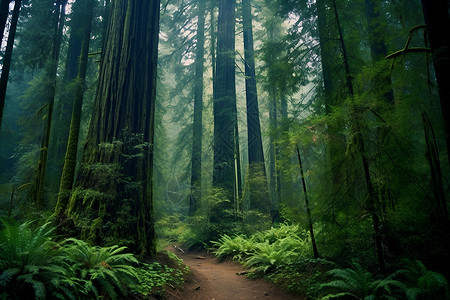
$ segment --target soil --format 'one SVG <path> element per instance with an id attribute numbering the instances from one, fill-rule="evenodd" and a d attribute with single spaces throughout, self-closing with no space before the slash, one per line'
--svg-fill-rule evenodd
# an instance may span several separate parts
<path id="1" fill-rule="evenodd" d="M 191 273 L 187 279 L 182 289 L 176 290 L 167 290 L 167 300 L 192 300 L 196 299 L 201 300 L 248 300 L 252 299 L 263 300 L 293 300 L 306 299 L 306 297 L 290 294 L 277 287 L 272 283 L 261 279 L 249 279 L 245 274 L 246 270 L 240 265 L 232 261 L 219 261 L 214 255 L 204 252 L 187 252 L 183 253 L 172 248 L 169 251 L 175 252 L 177 256 L 183 259 L 184 263 L 190 267 Z"/>

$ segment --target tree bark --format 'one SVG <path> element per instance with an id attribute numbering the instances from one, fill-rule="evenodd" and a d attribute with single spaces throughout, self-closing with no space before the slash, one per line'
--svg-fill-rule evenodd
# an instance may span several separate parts
<path id="1" fill-rule="evenodd" d="M 270 204 L 268 195 L 262 198 L 260 194 L 265 188 L 267 191 L 267 183 L 261 133 L 259 112 L 257 92 L 256 81 L 256 72 L 254 54 L 251 4 L 251 0 L 242 0 L 243 25 L 244 45 L 245 71 L 246 102 L 247 110 L 248 155 L 249 169 L 248 175 L 252 184 L 254 176 L 263 176 L 262 180 L 266 183 L 262 185 L 257 181 L 258 185 L 249 185 L 250 199 L 250 208 L 266 212 L 270 212 Z"/>
<path id="2" fill-rule="evenodd" d="M 12 56 L 14 42 L 15 40 L 15 36 L 17 28 L 17 24 L 20 12 L 21 4 L 21 0 L 16 0 L 11 21 L 11 24 L 6 47 L 5 54 L 3 60 L 2 71 L 0 79 L 0 131 L 1 129 L 2 121 L 5 103 L 7 86 L 8 82 Z M 3 6 L 3 0 L 1 4 Z"/>
<path id="3" fill-rule="evenodd" d="M 80 53 L 77 79 L 76 80 L 76 90 L 74 99 L 69 133 L 63 168 L 61 178 L 57 202 L 55 210 L 58 225 L 63 226 L 67 217 L 65 213 L 74 181 L 76 163 L 77 159 L 78 141 L 80 129 L 83 98 L 85 86 L 85 81 L 88 63 L 88 56 L 92 25 L 94 4 L 94 0 L 87 0 L 78 8 L 83 9 L 85 16 L 84 20 L 86 21 L 82 28 Z"/>
<path id="4" fill-rule="evenodd" d="M 73 220 L 82 238 L 103 246 L 113 239 L 115 243 L 128 246 L 131 251 L 145 255 L 151 255 L 155 253 L 153 210 L 152 179 L 157 60 L 160 0 L 138 2 L 133 0 L 118 0 L 111 3 L 110 15 L 102 53 L 99 82 L 79 176 L 68 206 L 67 213 Z"/>
<path id="5" fill-rule="evenodd" d="M 235 0 L 219 0 L 219 11 L 217 41 L 217 53 L 214 90 L 214 159 L 213 182 L 214 186 L 223 188 L 231 201 L 236 190 L 235 150 L 236 108 L 235 69 Z"/>
<path id="6" fill-rule="evenodd" d="M 192 150 L 191 187 L 189 213 L 190 217 L 194 214 L 198 208 L 201 195 L 202 149 L 202 128 L 203 94 L 204 54 L 205 50 L 204 46 L 205 42 L 205 16 L 206 4 L 204 0 L 199 0 L 198 6 L 197 43 L 195 67 L 194 107 L 193 131 Z"/>
<path id="7" fill-rule="evenodd" d="M 46 76 L 49 83 L 48 91 L 48 100 L 47 121 L 41 145 L 37 170 L 34 195 L 34 200 L 37 210 L 39 211 L 43 208 L 44 190 L 44 186 L 47 169 L 47 163 L 50 140 L 50 135 L 52 123 L 56 89 L 56 80 L 58 63 L 63 30 L 65 19 L 65 8 L 68 0 L 58 0 L 56 3 L 56 9 L 54 15 L 54 34 L 53 38 L 52 51 L 46 70 Z"/>
<path id="8" fill-rule="evenodd" d="M 425 22 L 427 27 L 429 40 L 431 48 L 433 61 L 439 93 L 441 110 L 443 116 L 445 133 L 447 148 L 448 163 L 450 164 L 450 79 L 450 36 L 448 31 L 450 27 L 450 23 L 448 9 L 448 3 L 444 0 L 421 0 Z"/>

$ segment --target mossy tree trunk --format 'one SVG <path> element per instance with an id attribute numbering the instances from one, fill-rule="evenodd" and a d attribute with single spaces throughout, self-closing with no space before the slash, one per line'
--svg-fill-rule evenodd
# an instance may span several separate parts
<path id="1" fill-rule="evenodd" d="M 71 196 L 67 212 L 74 222 L 82 238 L 103 245 L 115 243 L 127 246 L 136 253 L 151 255 L 155 253 L 152 190 L 152 177 L 156 80 L 160 0 L 138 2 L 133 0 L 116 0 L 111 3 L 110 14 L 102 53 L 99 82 L 92 117 L 84 150 L 81 168 L 76 187 Z"/>
<path id="2" fill-rule="evenodd" d="M 80 39 L 80 50 L 78 72 L 77 78 L 75 80 L 76 89 L 73 102 L 72 114 L 69 133 L 62 174 L 60 184 L 57 202 L 55 209 L 58 224 L 63 226 L 66 219 L 65 210 L 67 207 L 74 180 L 77 157 L 78 141 L 80 129 L 83 98 L 85 87 L 85 81 L 88 63 L 88 58 L 89 44 L 91 35 L 93 12 L 95 0 L 84 0 L 81 6 L 76 7 L 83 10 L 84 14 L 83 18 L 85 22 L 82 27 L 81 34 L 71 32 L 77 36 L 74 40 Z M 77 51 L 74 48 L 71 54 Z"/>
<path id="3" fill-rule="evenodd" d="M 0 80 L 0 131 L 1 129 L 2 121 L 4 109 L 6 94 L 7 86 L 8 82 L 12 56 L 13 48 L 17 26 L 21 5 L 21 0 L 16 0 L 11 21 L 11 23 L 5 53 L 3 59 L 2 70 Z M 2 0 L 1 7 L 2 11 L 0 16 L 3 17 L 3 2 Z M 6 16 L 8 11 L 6 10 Z M 1 23 L 4 20 L 0 20 Z M 6 2 L 9 3 L 9 1 Z"/>
<path id="4" fill-rule="evenodd" d="M 192 148 L 192 159 L 191 182 L 191 187 L 189 213 L 192 216 L 198 208 L 201 195 L 201 175 L 202 165 L 201 161 L 202 157 L 202 137 L 203 93 L 204 55 L 205 50 L 204 46 L 205 42 L 205 17 L 206 5 L 205 0 L 199 0 L 198 7 L 198 21 L 195 69 L 194 105 L 193 133 Z"/>
<path id="5" fill-rule="evenodd" d="M 48 83 L 47 106 L 46 124 L 43 138 L 41 144 L 41 146 L 36 174 L 36 179 L 34 185 L 34 189 L 33 193 L 35 206 L 38 211 L 42 209 L 44 205 L 43 201 L 44 197 L 44 186 L 47 170 L 47 164 L 50 141 L 50 136 L 53 118 L 53 113 L 55 100 L 56 88 L 57 71 L 61 45 L 62 36 L 65 20 L 65 8 L 68 0 L 58 0 L 55 4 L 55 9 L 53 14 L 54 20 L 54 31 L 52 49 L 50 57 L 45 71 L 46 77 Z"/>

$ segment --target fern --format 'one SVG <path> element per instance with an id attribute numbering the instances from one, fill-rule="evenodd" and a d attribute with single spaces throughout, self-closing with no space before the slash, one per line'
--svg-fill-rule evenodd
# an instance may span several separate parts
<path id="1" fill-rule="evenodd" d="M 321 299 L 331 299 L 347 297 L 352 297 L 356 299 L 377 299 L 381 297 L 385 299 L 396 299 L 392 296 L 393 292 L 391 288 L 392 286 L 401 290 L 404 289 L 404 285 L 400 282 L 389 277 L 379 280 L 374 280 L 372 274 L 361 267 L 362 266 L 354 261 L 352 268 L 340 269 L 334 269 L 327 272 L 327 274 L 337 279 L 321 285 L 321 288 L 326 290 L 337 291 L 334 293 L 329 293 Z"/>
<path id="2" fill-rule="evenodd" d="M 77 277 L 79 281 L 84 282 L 82 291 L 87 295 L 98 297 L 98 291 L 107 295 L 112 299 L 116 299 L 118 293 L 125 296 L 127 292 L 126 286 L 138 282 L 138 275 L 136 269 L 131 265 L 139 263 L 131 253 L 121 253 L 127 248 L 117 246 L 105 247 L 91 246 L 85 242 L 71 238 L 66 240 L 63 250 L 68 260 L 68 264 L 72 266 L 71 270 L 72 276 Z"/>
<path id="3" fill-rule="evenodd" d="M 448 282 L 446 278 L 441 274 L 433 271 L 427 270 L 426 266 L 419 260 L 409 261 L 405 261 L 406 268 L 397 271 L 391 276 L 398 278 L 404 282 L 406 287 L 405 291 L 406 299 L 413 300 L 420 298 L 427 299 L 450 299 Z"/>

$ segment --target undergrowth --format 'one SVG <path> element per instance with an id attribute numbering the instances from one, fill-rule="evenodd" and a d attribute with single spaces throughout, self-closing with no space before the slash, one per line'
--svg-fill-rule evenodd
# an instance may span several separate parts
<path id="1" fill-rule="evenodd" d="M 138 261 L 133 254 L 125 252 L 126 248 L 115 245 L 108 247 L 92 246 L 81 240 L 70 238 L 57 243 L 53 234 L 53 229 L 49 223 L 39 225 L 28 222 L 20 224 L 11 219 L 0 219 L 1 230 L 0 235 L 0 299 L 122 299 L 131 293 L 138 297 L 144 298 L 150 294 L 156 295 L 164 293 L 165 286 L 178 286 L 183 283 L 184 275 L 188 273 L 189 269 L 183 265 L 181 260 L 171 253 L 166 254 L 166 259 L 174 268 L 156 262 L 146 263 Z"/>
<path id="2" fill-rule="evenodd" d="M 221 258 L 229 257 L 240 262 L 245 267 L 250 269 L 249 275 L 255 277 L 264 277 L 296 294 L 306 295 L 310 299 L 355 299 L 374 300 L 378 299 L 433 300 L 450 299 L 448 282 L 444 276 L 436 272 L 428 270 L 421 261 L 404 261 L 403 267 L 388 276 L 373 274 L 356 262 L 351 263 L 350 268 L 339 268 L 333 263 L 324 259 L 316 259 L 312 257 L 311 245 L 307 232 L 302 230 L 296 225 L 289 225 L 283 224 L 278 227 L 256 233 L 248 237 L 242 234 L 232 236 L 224 235 L 217 241 L 213 242 L 215 255 Z"/>

